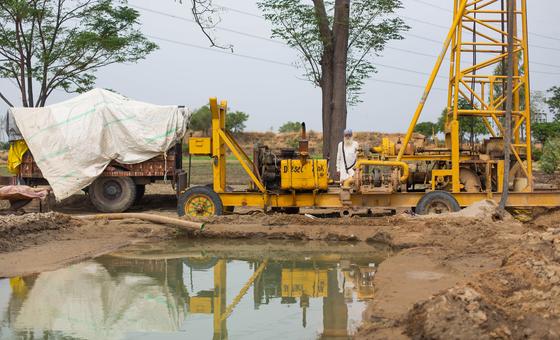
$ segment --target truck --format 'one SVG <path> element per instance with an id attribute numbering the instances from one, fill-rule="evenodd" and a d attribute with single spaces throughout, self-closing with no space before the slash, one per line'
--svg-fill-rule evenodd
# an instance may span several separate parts
<path id="1" fill-rule="evenodd" d="M 146 186 L 157 181 L 169 182 L 172 187 L 179 193 L 187 187 L 187 175 L 183 168 L 183 158 L 182 143 L 177 143 L 174 147 L 167 151 L 165 156 L 161 155 L 144 162 L 133 164 L 123 164 L 113 160 L 99 177 L 90 185 L 83 189 L 93 205 L 98 211 L 106 213 L 117 213 L 126 211 L 134 205 L 139 204 L 145 192 Z M 32 153 L 28 151 L 24 154 L 20 170 L 19 176 L 23 184 L 31 186 L 50 185 L 43 176 L 33 157 Z"/>
<path id="2" fill-rule="evenodd" d="M 179 193 L 186 184 L 186 175 L 182 168 L 183 155 L 182 146 L 190 118 L 188 110 L 182 106 L 172 105 L 157 105 L 133 100 L 105 89 L 94 89 L 68 100 L 45 107 L 33 108 L 9 108 L 6 120 L 6 131 L 11 144 L 8 159 L 9 170 L 17 175 L 18 184 L 31 186 L 48 185 L 59 201 L 84 190 L 98 211 L 109 213 L 123 212 L 142 199 L 146 185 L 159 180 L 168 181 Z"/>

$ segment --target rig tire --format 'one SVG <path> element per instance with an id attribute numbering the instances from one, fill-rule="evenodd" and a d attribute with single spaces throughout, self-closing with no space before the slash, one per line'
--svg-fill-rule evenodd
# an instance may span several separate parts
<path id="1" fill-rule="evenodd" d="M 180 216 L 203 217 L 208 216 L 218 216 L 224 214 L 224 207 L 222 202 L 217 193 L 207 186 L 196 186 L 190 188 L 180 195 L 178 201 L 177 213 Z"/>
<path id="2" fill-rule="evenodd" d="M 451 212 L 457 212 L 461 210 L 460 206 L 455 198 L 451 193 L 444 191 L 433 191 L 424 195 L 420 200 L 417 205 L 415 209 L 416 214 L 420 215 L 439 214 Z"/>

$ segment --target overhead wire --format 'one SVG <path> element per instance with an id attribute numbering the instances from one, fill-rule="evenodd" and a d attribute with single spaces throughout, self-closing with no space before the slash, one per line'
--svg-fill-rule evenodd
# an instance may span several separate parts
<path id="1" fill-rule="evenodd" d="M 277 44 L 287 46 L 286 43 L 274 39 L 253 34 L 219 26 L 215 29 L 236 34 Z M 194 20 L 180 16 L 141 6 L 129 4 L 130 7 L 136 8 L 151 13 L 169 17 L 179 20 L 191 23 L 197 23 Z M 432 58 L 437 58 L 438 56 L 434 54 L 424 53 L 408 49 L 389 46 L 385 48 Z M 409 36 L 439 44 L 441 41 L 434 39 L 411 33 L 408 33 Z M 261 16 L 221 5 L 217 5 L 217 6 L 246 15 L 255 16 L 261 18 Z M 425 21 L 409 17 L 403 16 L 403 18 L 406 18 L 423 23 L 443 28 L 446 26 L 435 24 Z M 555 65 L 536 62 L 531 61 L 532 64 L 553 67 L 560 69 L 560 65 Z M 560 73 L 537 71 L 531 71 L 535 73 L 547 75 L 560 75 Z M 425 74 L 413 70 L 408 70 L 414 73 Z M 385 67 L 390 68 L 393 66 L 383 65 Z M 392 67 L 395 69 L 400 69 L 396 67 Z"/>
<path id="2" fill-rule="evenodd" d="M 240 10 L 230 7 L 222 5 L 216 4 L 220 8 L 221 8 L 237 13 L 249 16 L 263 19 L 263 17 L 254 13 L 249 12 Z M 426 21 L 408 16 L 398 15 L 408 20 L 414 21 L 441 28 L 448 29 L 447 26 L 437 24 Z M 431 3 L 426 1 L 420 0 L 411 0 L 431 7 L 432 7 L 448 12 L 452 12 L 450 9 L 440 6 Z M 416 38 L 440 44 L 441 41 L 418 35 L 407 33 L 407 34 Z M 546 46 L 531 44 L 530 43 L 530 47 L 538 48 L 543 49 L 560 52 L 560 48 L 557 48 Z M 560 38 L 556 38 L 539 33 L 530 32 L 529 35 L 534 35 L 539 37 L 553 40 L 560 41 Z"/>
<path id="3" fill-rule="evenodd" d="M 151 35 L 145 35 L 149 38 L 174 44 L 208 51 L 218 53 L 264 62 L 278 65 L 291 67 L 296 69 L 295 65 L 279 61 L 244 54 L 234 53 L 230 52 L 203 46 L 184 42 L 167 38 Z M 421 85 L 413 84 L 382 79 L 372 78 L 373 81 L 406 86 L 412 87 L 425 88 Z M 407 72 L 411 72 L 428 75 L 428 73 L 413 70 L 395 66 L 382 64 L 376 64 L 377 66 L 395 69 L 401 71 Z M 442 88 L 435 88 L 437 90 L 448 91 Z"/>
<path id="4" fill-rule="evenodd" d="M 426 5 L 430 7 L 436 8 L 446 12 L 450 13 L 454 12 L 451 9 L 440 6 L 437 5 L 427 1 L 421 0 L 409 0 Z M 529 35 L 533 35 L 539 37 L 556 41 L 560 41 L 560 38 L 547 35 L 541 33 L 529 32 Z M 427 24 L 429 24 L 433 26 L 441 26 L 433 23 L 424 22 Z M 533 45 L 533 47 L 545 48 L 547 47 Z M 408 18 L 417 21 L 421 21 L 418 19 L 412 18 Z"/>

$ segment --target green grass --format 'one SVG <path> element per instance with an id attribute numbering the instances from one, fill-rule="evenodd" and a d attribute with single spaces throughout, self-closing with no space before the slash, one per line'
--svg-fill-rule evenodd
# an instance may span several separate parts
<path id="1" fill-rule="evenodd" d="M 197 159 L 192 161 L 191 178 L 191 183 L 194 185 L 203 185 L 212 183 L 213 179 L 211 159 L 207 158 L 205 159 Z M 233 160 L 228 160 L 226 163 L 226 180 L 229 185 L 244 185 L 249 183 L 250 179 L 241 165 L 234 157 Z M 183 161 L 183 169 L 188 172 L 188 160 Z"/>

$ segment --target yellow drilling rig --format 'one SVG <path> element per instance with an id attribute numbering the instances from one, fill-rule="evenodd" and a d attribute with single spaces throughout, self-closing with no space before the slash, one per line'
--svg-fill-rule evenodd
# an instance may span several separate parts
<path id="1" fill-rule="evenodd" d="M 210 99 L 210 106 L 212 113 L 212 138 L 191 138 L 189 142 L 190 155 L 204 155 L 212 157 L 213 187 L 184 185 L 179 197 L 178 215 L 198 216 L 219 215 L 235 207 L 245 206 L 293 211 L 303 207 L 338 209 L 348 215 L 355 208 L 413 208 L 419 214 L 440 213 L 458 210 L 475 202 L 486 199 L 499 201 L 504 191 L 509 191 L 507 207 L 560 207 L 560 192 L 535 190 L 532 159 L 528 33 L 526 0 L 513 0 L 514 10 L 508 12 L 504 6 L 506 0 L 454 0 L 453 22 L 403 141 L 396 143 L 384 138 L 381 144 L 358 158 L 352 183 L 348 186 L 330 185 L 333 181 L 328 178 L 327 159 L 310 159 L 308 143 L 304 126 L 298 150 L 293 149 L 276 152 L 267 146 L 256 145 L 252 160 L 240 147 L 233 136 L 224 128 L 228 103 Z M 445 129 L 445 144 L 441 146 L 417 147 L 411 142 L 415 126 L 418 122 L 436 78 L 446 58 L 450 60 L 447 111 Z M 227 186 L 226 148 L 234 155 L 252 180 L 248 190 L 236 191 Z M 461 142 L 461 132 L 467 128 L 460 125 L 464 118 L 482 121 L 487 130 L 487 138 L 483 143 L 467 145 Z M 505 126 L 508 77 L 512 84 L 511 129 Z M 496 74 L 495 69 L 499 64 L 504 71 L 508 59 L 513 60 L 513 76 Z M 506 171 L 510 178 L 505 189 L 503 177 Z M 508 13 L 514 20 L 506 30 Z M 505 142 L 508 131 L 512 143 Z M 506 145 L 510 146 L 510 152 L 506 152 Z"/>

